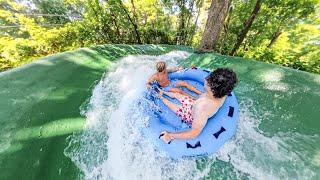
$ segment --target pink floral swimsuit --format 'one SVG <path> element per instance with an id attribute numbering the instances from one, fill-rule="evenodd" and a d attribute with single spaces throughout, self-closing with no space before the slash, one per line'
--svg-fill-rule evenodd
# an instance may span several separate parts
<path id="1" fill-rule="evenodd" d="M 177 111 L 176 114 L 181 118 L 183 122 L 188 124 L 192 124 L 193 120 L 192 112 L 192 108 L 195 101 L 196 100 L 194 100 L 187 96 L 184 96 L 180 99 L 179 99 L 182 105 L 180 107 Z"/>

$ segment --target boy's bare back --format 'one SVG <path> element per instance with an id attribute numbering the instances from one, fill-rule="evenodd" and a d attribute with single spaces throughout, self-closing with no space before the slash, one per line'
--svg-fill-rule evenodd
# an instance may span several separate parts
<path id="1" fill-rule="evenodd" d="M 169 85 L 170 83 L 169 77 L 168 76 L 168 72 L 173 72 L 178 70 L 178 68 L 171 69 L 167 69 L 166 64 L 165 62 L 161 61 L 159 62 L 157 62 L 156 66 L 157 72 L 150 77 L 147 82 L 147 85 L 150 85 L 153 81 L 157 81 L 159 83 L 160 87 L 165 87 Z"/>
<path id="2" fill-rule="evenodd" d="M 168 73 L 167 70 L 162 71 L 164 72 L 157 72 L 152 76 L 154 76 L 154 80 L 158 82 L 160 86 L 161 87 L 165 87 L 170 84 L 170 81 L 168 77 Z"/>

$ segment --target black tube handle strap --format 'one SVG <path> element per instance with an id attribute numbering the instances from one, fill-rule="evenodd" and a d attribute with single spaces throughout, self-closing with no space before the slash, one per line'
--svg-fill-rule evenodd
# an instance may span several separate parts
<path id="1" fill-rule="evenodd" d="M 223 127 L 221 127 L 219 131 L 213 134 L 213 135 L 217 140 L 218 138 L 222 132 L 226 131 L 227 130 Z"/>
<path id="2" fill-rule="evenodd" d="M 196 148 L 201 147 L 201 144 L 199 140 L 194 146 L 190 144 L 187 142 L 186 145 L 187 148 L 192 148 L 192 149 Z"/>
<path id="3" fill-rule="evenodd" d="M 163 133 L 162 132 L 159 136 L 159 139 L 165 134 Z"/>
<path id="4" fill-rule="evenodd" d="M 229 117 L 233 117 L 234 109 L 234 107 L 230 106 L 229 105 L 229 110 L 228 115 Z"/>

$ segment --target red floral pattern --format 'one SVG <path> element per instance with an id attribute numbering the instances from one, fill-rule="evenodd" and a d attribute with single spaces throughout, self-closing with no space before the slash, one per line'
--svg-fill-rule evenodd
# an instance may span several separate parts
<path id="1" fill-rule="evenodd" d="M 192 107 L 194 103 L 194 100 L 187 96 L 185 96 L 179 101 L 182 103 L 181 107 L 177 110 L 176 114 L 181 118 L 183 122 L 190 124 L 192 124 L 193 120 L 192 111 Z"/>

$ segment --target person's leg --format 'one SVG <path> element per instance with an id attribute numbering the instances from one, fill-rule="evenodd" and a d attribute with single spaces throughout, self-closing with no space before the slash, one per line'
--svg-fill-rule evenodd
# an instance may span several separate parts
<path id="1" fill-rule="evenodd" d="M 178 116 L 177 112 L 181 107 L 181 105 L 176 104 L 169 101 L 169 100 L 162 96 L 164 94 L 168 95 L 170 97 L 175 98 L 179 98 L 179 96 L 183 96 L 182 95 L 175 93 L 166 92 L 161 90 L 159 90 L 159 96 L 158 96 L 161 101 L 162 99 L 162 101 L 170 110 L 171 111 Z M 182 124 L 182 122 L 180 118 L 169 118 L 165 119 L 162 119 L 164 122 L 174 127 L 179 128 Z M 164 116 L 168 116 L 168 114 L 164 114 Z"/>
<path id="2" fill-rule="evenodd" d="M 180 103 L 183 104 L 182 100 L 183 100 L 187 97 L 191 97 L 189 98 L 193 99 L 193 97 L 183 95 L 179 93 L 167 92 L 160 89 L 159 90 L 160 98 L 164 98 L 161 96 L 164 94 L 172 98 L 174 98 L 178 100 L 179 100 Z M 181 107 L 179 106 L 178 106 L 179 108 Z M 170 100 L 169 102 L 171 103 Z"/>
<path id="3" fill-rule="evenodd" d="M 197 99 L 195 98 L 189 94 L 178 88 L 171 88 L 169 92 L 178 93 L 182 95 L 187 96 L 193 99 Z"/>
<path id="4" fill-rule="evenodd" d="M 163 97 L 160 98 L 165 105 L 171 110 L 175 113 L 177 112 L 180 107 L 179 105 L 173 103 L 167 99 Z"/>
<path id="5" fill-rule="evenodd" d="M 176 98 L 177 99 L 181 98 L 182 95 L 183 97 L 183 95 L 176 92 L 168 92 L 161 89 L 157 89 L 159 90 L 160 97 L 161 96 L 164 94 L 172 98 Z"/>
<path id="6" fill-rule="evenodd" d="M 159 91 L 159 97 L 166 106 L 175 113 L 177 112 L 180 107 L 179 105 L 173 103 L 167 99 L 163 97 L 163 93 L 164 94 L 172 98 L 176 98 L 179 99 L 181 95 L 177 93 L 167 92 L 160 89 L 158 89 Z"/>
<path id="7" fill-rule="evenodd" d="M 176 87 L 185 87 L 191 91 L 195 92 L 196 94 L 200 95 L 203 93 L 195 88 L 195 87 L 188 83 L 184 81 L 177 81 L 176 83 Z"/>

